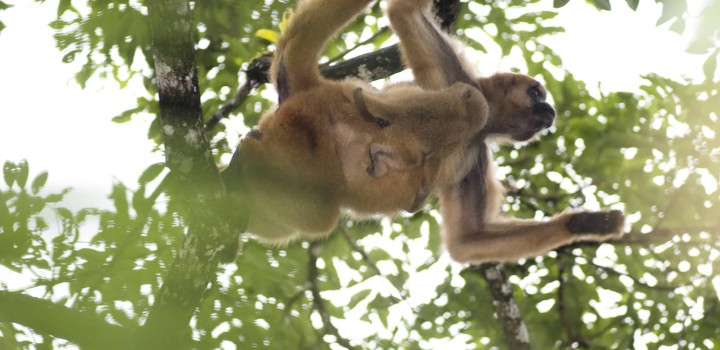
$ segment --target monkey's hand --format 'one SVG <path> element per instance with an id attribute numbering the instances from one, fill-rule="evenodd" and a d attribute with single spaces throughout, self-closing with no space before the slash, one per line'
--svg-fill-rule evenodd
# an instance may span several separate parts
<path id="1" fill-rule="evenodd" d="M 572 214 L 570 218 L 565 225 L 569 232 L 573 234 L 589 234 L 605 236 L 609 239 L 621 236 L 625 218 L 623 213 L 617 209 L 612 211 L 596 212 L 582 212 Z"/>

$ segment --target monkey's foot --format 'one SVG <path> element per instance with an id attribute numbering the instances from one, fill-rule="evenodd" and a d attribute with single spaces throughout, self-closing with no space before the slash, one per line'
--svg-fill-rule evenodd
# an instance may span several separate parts
<path id="1" fill-rule="evenodd" d="M 618 210 L 611 210 L 613 211 L 599 212 L 585 212 L 573 214 L 566 224 L 565 224 L 570 233 L 577 234 L 585 234 L 589 233 L 598 234 L 613 234 L 622 232 L 622 228 L 624 223 L 624 214 Z"/>

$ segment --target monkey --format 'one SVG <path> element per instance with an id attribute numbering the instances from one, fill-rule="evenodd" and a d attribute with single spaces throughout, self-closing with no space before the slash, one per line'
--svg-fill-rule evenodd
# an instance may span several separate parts
<path id="1" fill-rule="evenodd" d="M 416 211 L 437 186 L 458 181 L 457 175 L 466 172 L 455 168 L 461 163 L 454 160 L 465 153 L 477 133 L 486 125 L 486 115 L 475 112 L 487 108 L 481 92 L 467 83 L 459 82 L 430 90 L 416 85 L 399 85 L 379 91 L 366 82 L 355 79 L 332 81 L 319 75 L 318 60 L 327 40 L 363 10 L 372 0 L 301 0 L 280 39 L 270 68 L 270 77 L 278 93 L 278 105 L 263 115 L 257 127 L 242 139 L 228 165 L 221 173 L 229 197 L 247 212 L 247 230 L 262 242 L 285 243 L 298 237 L 321 238 L 331 234 L 342 214 L 361 216 L 380 214 L 393 215 L 402 210 Z"/>
<path id="2" fill-rule="evenodd" d="M 489 77 L 479 76 L 462 54 L 462 45 L 441 30 L 430 13 L 431 0 L 389 0 L 386 12 L 392 27 L 399 39 L 404 64 L 413 71 L 415 84 L 429 90 L 441 89 L 458 82 L 464 82 L 478 89 L 485 99 L 487 108 L 477 112 L 487 116 L 484 128 L 477 134 L 465 155 L 475 157 L 468 161 L 470 168 L 460 176 L 460 180 L 440 187 L 438 193 L 442 224 L 442 240 L 451 258 L 462 263 L 505 262 L 540 255 L 564 245 L 586 240 L 599 242 L 617 238 L 623 234 L 624 214 L 618 210 L 594 212 L 581 211 L 560 213 L 547 221 L 525 220 L 501 216 L 501 202 L 505 191 L 495 176 L 491 145 L 535 141 L 542 130 L 549 128 L 554 122 L 555 110 L 547 101 L 547 92 L 540 82 L 526 75 L 509 73 L 497 73 Z M 467 169 L 461 166 L 455 169 Z"/>

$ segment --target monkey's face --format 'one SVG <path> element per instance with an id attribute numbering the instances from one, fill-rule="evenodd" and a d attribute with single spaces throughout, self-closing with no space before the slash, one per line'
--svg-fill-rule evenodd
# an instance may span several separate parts
<path id="1" fill-rule="evenodd" d="M 541 83 L 526 75 L 509 73 L 499 73 L 487 78 L 480 78 L 479 82 L 483 93 L 487 99 L 490 111 L 487 124 L 482 134 L 491 135 L 508 136 L 515 141 L 528 141 L 543 130 L 552 126 L 555 115 L 555 109 L 546 102 L 547 92 Z"/>

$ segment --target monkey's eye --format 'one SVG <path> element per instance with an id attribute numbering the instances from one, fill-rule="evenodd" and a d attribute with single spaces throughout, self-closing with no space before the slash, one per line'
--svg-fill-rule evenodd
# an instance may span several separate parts
<path id="1" fill-rule="evenodd" d="M 390 121 L 387 120 L 383 118 L 379 118 L 379 116 L 376 120 L 376 124 L 382 128 L 383 128 L 387 127 L 391 125 Z"/>
<path id="2" fill-rule="evenodd" d="M 538 87 L 536 86 L 532 86 L 528 88 L 528 93 L 531 98 L 535 101 L 540 101 L 544 98 L 542 93 Z"/>

